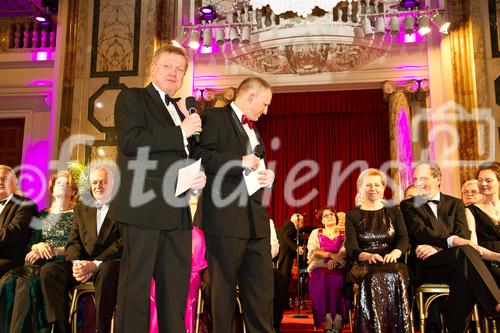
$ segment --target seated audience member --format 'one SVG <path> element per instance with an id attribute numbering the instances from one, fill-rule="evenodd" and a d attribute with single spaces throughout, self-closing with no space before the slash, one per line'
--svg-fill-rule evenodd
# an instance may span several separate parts
<path id="1" fill-rule="evenodd" d="M 339 220 L 335 211 L 332 207 L 326 206 L 318 211 L 317 215 L 323 225 L 323 228 L 314 229 L 309 236 L 307 247 L 308 251 L 308 265 L 309 279 L 308 288 L 312 301 L 314 325 L 316 328 L 323 324 L 325 332 L 341 332 L 343 327 L 343 319 L 347 319 L 348 314 L 349 302 L 342 297 L 342 289 L 344 282 L 344 272 L 342 268 L 345 264 L 346 256 L 344 245 L 344 234 L 337 228 Z"/>
<path id="2" fill-rule="evenodd" d="M 64 248 L 72 227 L 73 217 L 73 211 L 78 191 L 78 186 L 69 172 L 62 171 L 50 177 L 48 188 L 52 198 L 50 207 L 40 212 L 37 219 L 31 224 L 33 230 L 30 242 L 31 247 L 30 251 L 26 256 L 26 265 L 6 273 L 15 281 L 16 289 L 13 299 L 8 301 L 7 309 L 13 309 L 12 315 L 7 314 L 6 325 L 10 328 L 10 332 L 32 332 L 46 326 L 43 319 L 39 314 L 43 309 L 43 300 L 39 282 L 39 266 L 54 260 L 63 258 Z M 33 322 L 27 318 L 39 319 Z"/>
<path id="3" fill-rule="evenodd" d="M 0 165 L 0 278 L 8 271 L 17 267 L 23 266 L 31 232 L 30 223 L 32 219 L 37 213 L 37 207 L 35 203 L 28 199 L 15 194 L 17 183 L 17 179 L 12 169 L 5 165 Z"/>
<path id="4" fill-rule="evenodd" d="M 69 332 L 68 320 L 69 306 L 68 292 L 76 285 L 92 280 L 95 287 L 96 313 L 96 332 L 109 332 L 112 318 L 116 303 L 119 268 L 119 261 L 122 251 L 122 245 L 117 226 L 115 222 L 106 217 L 112 193 L 113 181 L 113 166 L 103 164 L 90 168 L 90 185 L 92 198 L 86 200 L 75 207 L 73 226 L 65 250 L 65 260 L 52 262 L 43 266 L 40 273 L 41 285 L 46 307 L 47 321 L 54 324 L 54 332 Z"/>
<path id="5" fill-rule="evenodd" d="M 202 281 L 201 271 L 207 268 L 207 262 L 205 258 L 206 247 L 205 242 L 205 238 L 202 230 L 196 226 L 193 226 L 192 233 L 192 260 L 190 280 L 186 307 L 185 324 L 186 333 L 195 333 L 195 327 L 194 323 L 196 314 L 196 309 L 198 298 L 198 291 L 201 285 Z M 155 333 L 159 332 L 158 321 L 158 316 L 163 315 L 157 313 L 156 301 L 155 282 L 153 278 L 151 286 L 150 297 L 150 333 Z"/>
<path id="6" fill-rule="evenodd" d="M 498 284 L 500 281 L 500 202 L 500 164 L 497 162 L 485 162 L 479 166 L 479 170 L 477 176 L 479 187 L 482 197 L 480 201 L 470 205 L 466 209 L 466 216 L 469 228 L 471 231 L 471 240 L 482 247 L 483 251 L 483 258 Z"/>
<path id="7" fill-rule="evenodd" d="M 412 246 L 408 261 L 415 269 L 415 285 L 418 286 L 423 283 L 446 283 L 451 288 L 447 308 L 446 325 L 449 332 L 454 333 L 462 333 L 466 329 L 474 303 L 478 302 L 485 310 L 494 315 L 500 308 L 500 291 L 495 281 L 481 258 L 482 250 L 469 239 L 470 233 L 466 221 L 464 203 L 459 199 L 440 193 L 441 171 L 438 165 L 434 162 L 427 161 L 418 163 L 414 170 L 414 182 L 420 195 L 401 202 L 401 209 L 406 223 Z"/>
<path id="8" fill-rule="evenodd" d="M 404 192 L 404 200 L 409 199 L 417 195 L 417 191 L 415 185 L 411 184 L 413 185 L 409 185 Z"/>
<path id="9" fill-rule="evenodd" d="M 468 206 L 476 203 L 482 199 L 482 194 L 480 193 L 478 181 L 477 179 L 473 179 L 466 181 L 462 186 L 461 190 L 462 196 L 462 200 L 465 206 Z"/>
<path id="10" fill-rule="evenodd" d="M 388 206 L 384 204 L 383 194 L 387 183 L 385 174 L 376 169 L 367 169 L 359 175 L 357 182 L 359 197 L 362 203 L 348 213 L 346 224 L 346 249 L 349 257 L 357 261 L 352 267 L 350 275 L 352 280 L 359 283 L 354 328 L 354 332 L 411 332 L 410 305 L 410 281 L 406 265 L 398 261 L 407 250 L 409 246 L 409 241 L 404 221 L 398 206 Z"/>
<path id="11" fill-rule="evenodd" d="M 338 222 L 336 227 L 345 238 L 345 231 L 346 213 L 341 211 L 339 212 L 337 212 L 337 214 Z"/>

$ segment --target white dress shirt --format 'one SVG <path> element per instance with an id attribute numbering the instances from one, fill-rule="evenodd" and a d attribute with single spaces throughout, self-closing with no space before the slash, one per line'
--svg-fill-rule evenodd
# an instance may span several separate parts
<path id="1" fill-rule="evenodd" d="M 5 202 L 4 204 L 0 204 L 0 214 L 1 214 L 5 207 L 11 199 L 13 196 L 13 194 L 11 194 L 11 195 L 7 197 Z"/>
<path id="2" fill-rule="evenodd" d="M 249 138 L 249 140 L 252 150 L 256 147 L 255 146 L 259 144 L 259 141 L 254 130 L 249 128 L 248 124 L 242 124 L 243 127 L 245 131 Z M 243 114 L 243 113 L 233 101 L 230 106 L 231 106 L 241 123 L 241 121 Z"/>
<path id="3" fill-rule="evenodd" d="M 165 96 L 166 94 L 153 83 L 153 86 L 159 93 L 162 101 L 166 107 L 175 125 L 180 127 L 181 128 L 186 154 L 189 156 L 188 143 L 188 142 L 183 129 L 180 126 L 182 122 L 181 121 L 179 114 L 178 115 L 177 110 L 173 104 L 173 103 L 166 104 L 165 100 Z"/>

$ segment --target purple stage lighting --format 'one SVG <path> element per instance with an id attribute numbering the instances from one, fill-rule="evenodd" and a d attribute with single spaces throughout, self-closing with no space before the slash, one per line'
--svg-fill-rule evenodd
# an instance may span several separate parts
<path id="1" fill-rule="evenodd" d="M 200 11 L 200 16 L 201 20 L 208 21 L 213 21 L 217 16 L 216 10 L 214 6 L 213 5 L 210 5 L 202 7 L 198 10 Z"/>

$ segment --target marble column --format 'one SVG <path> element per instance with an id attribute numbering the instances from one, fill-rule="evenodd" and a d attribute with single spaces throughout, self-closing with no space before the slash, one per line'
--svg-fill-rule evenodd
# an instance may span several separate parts
<path id="1" fill-rule="evenodd" d="M 418 113 L 426 104 L 426 98 L 429 91 L 429 87 L 428 80 L 412 80 L 405 82 L 394 82 L 386 81 L 383 86 L 384 93 L 389 103 L 389 111 L 390 149 L 391 164 L 390 173 L 392 181 L 393 200 L 401 200 L 405 189 L 412 184 L 413 161 L 418 159 L 420 151 L 426 147 L 414 144 L 415 141 L 425 145 L 425 141 L 412 137 L 412 115 Z M 418 133 L 426 132 L 426 128 L 420 130 L 417 126 Z"/>

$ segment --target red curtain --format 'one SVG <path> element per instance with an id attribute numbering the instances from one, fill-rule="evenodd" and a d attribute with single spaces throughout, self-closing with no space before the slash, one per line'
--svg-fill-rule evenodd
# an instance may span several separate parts
<path id="1" fill-rule="evenodd" d="M 339 176 L 357 161 L 370 167 L 379 167 L 390 158 L 388 104 L 384 101 L 382 89 L 371 90 L 292 93 L 275 93 L 267 114 L 259 119 L 258 127 L 266 146 L 266 165 L 276 171 L 276 183 L 271 193 L 269 212 L 278 228 L 296 211 L 307 214 L 306 225 L 313 226 L 319 225 L 319 220 L 314 216 L 317 210 L 328 203 L 333 205 L 339 211 L 349 211 L 354 205 L 354 199 L 356 192 L 356 181 L 360 171 L 359 166 L 342 181 Z M 313 172 L 316 165 L 318 171 L 316 175 L 303 178 L 303 183 L 295 188 L 285 184 L 287 177 L 291 177 L 291 171 L 297 171 L 296 180 Z M 309 197 L 301 202 L 294 202 L 291 198 L 299 199 L 305 197 L 309 193 Z M 338 172 L 331 176 L 335 165 Z M 299 168 L 300 163 L 306 167 Z"/>

